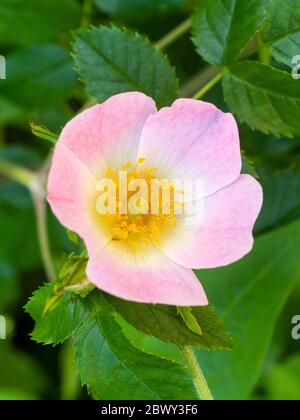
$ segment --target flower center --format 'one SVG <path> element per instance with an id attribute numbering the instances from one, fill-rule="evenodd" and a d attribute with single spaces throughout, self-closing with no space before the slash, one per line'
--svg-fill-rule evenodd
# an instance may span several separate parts
<path id="1" fill-rule="evenodd" d="M 125 244 L 133 249 L 138 249 L 141 244 L 158 244 L 176 227 L 176 209 L 183 207 L 182 200 L 176 201 L 176 193 L 175 183 L 170 180 L 159 180 L 156 176 L 157 169 L 144 166 L 146 159 L 142 158 L 138 160 L 136 166 L 129 162 L 124 165 L 121 171 L 117 172 L 112 170 L 112 168 L 108 168 L 105 174 L 105 179 L 109 181 L 103 190 L 97 198 L 101 200 L 97 205 L 98 215 L 100 212 L 101 222 L 105 224 L 108 233 L 116 243 Z M 105 205 L 105 211 L 98 209 L 101 203 Z M 181 195 L 181 191 L 176 191 Z"/>

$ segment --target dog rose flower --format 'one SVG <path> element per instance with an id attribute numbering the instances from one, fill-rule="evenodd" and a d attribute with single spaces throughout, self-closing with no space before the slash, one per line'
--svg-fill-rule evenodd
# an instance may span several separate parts
<path id="1" fill-rule="evenodd" d="M 157 111 L 154 100 L 140 93 L 132 92 L 118 95 L 81 113 L 66 125 L 55 148 L 48 184 L 48 199 L 54 213 L 62 224 L 82 237 L 86 245 L 89 257 L 87 276 L 97 287 L 109 293 L 125 299 L 139 302 L 169 304 L 181 306 L 208 305 L 206 295 L 192 269 L 206 269 L 227 265 L 241 258 L 251 250 L 253 245 L 252 230 L 262 204 L 262 190 L 260 184 L 250 175 L 241 175 L 241 156 L 238 130 L 234 117 L 219 110 L 212 104 L 190 99 L 179 99 L 170 107 Z M 203 213 L 199 224 L 186 223 L 186 215 L 175 213 L 175 202 L 171 203 L 169 214 L 165 214 L 161 206 L 154 215 L 150 212 L 122 213 L 118 210 L 125 204 L 119 197 L 116 214 L 100 214 L 96 208 L 100 197 L 99 180 L 108 178 L 119 182 L 119 171 L 125 171 L 130 181 L 142 178 L 149 186 L 152 179 L 197 179 L 203 182 L 202 194 L 196 197 L 203 204 Z M 147 199 L 142 205 L 149 210 Z"/>

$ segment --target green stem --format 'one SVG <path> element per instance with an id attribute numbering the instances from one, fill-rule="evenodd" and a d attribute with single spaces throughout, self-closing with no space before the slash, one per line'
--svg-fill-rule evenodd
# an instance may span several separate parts
<path id="1" fill-rule="evenodd" d="M 27 188 L 31 192 L 34 204 L 36 215 L 38 238 L 43 262 L 48 280 L 52 280 L 55 279 L 55 272 L 52 260 L 48 238 L 47 219 L 47 206 L 46 208 L 44 181 L 45 176 L 44 172 L 45 168 L 40 172 L 35 173 L 27 169 L 8 161 L 0 160 L 0 174 L 13 181 L 21 184 Z"/>
<path id="2" fill-rule="evenodd" d="M 90 22 L 91 15 L 93 7 L 93 0 L 84 0 L 82 7 L 82 15 L 81 26 L 86 28 L 87 27 L 89 26 Z"/>
<path id="3" fill-rule="evenodd" d="M 183 346 L 181 350 L 188 369 L 193 379 L 196 390 L 200 400 L 214 400 L 203 373 L 200 367 L 197 359 L 194 353 L 192 348 L 189 346 Z"/>
<path id="4" fill-rule="evenodd" d="M 192 19 L 188 18 L 168 33 L 155 44 L 157 48 L 161 49 L 165 49 L 166 48 L 187 32 L 188 32 L 192 25 Z"/>
<path id="5" fill-rule="evenodd" d="M 262 64 L 267 65 L 271 65 L 271 60 L 272 60 L 270 51 L 268 47 L 263 41 L 260 35 L 257 39 L 258 48 L 258 52 L 259 60 Z"/>
<path id="6" fill-rule="evenodd" d="M 60 360 L 61 384 L 61 400 L 75 400 L 80 392 L 80 384 L 77 373 L 76 366 L 74 359 L 74 345 L 72 339 L 70 339 L 64 343 L 60 355 Z"/>
<path id="7" fill-rule="evenodd" d="M 219 73 L 219 69 L 215 67 L 209 66 L 207 66 L 190 79 L 182 86 L 181 91 L 181 97 L 192 97 L 196 91 L 203 87 Z"/>
<path id="8" fill-rule="evenodd" d="M 37 196 L 33 193 L 33 198 L 36 215 L 37 229 L 38 236 L 41 254 L 44 266 L 48 281 L 52 281 L 55 280 L 56 275 L 51 255 L 50 246 L 48 238 L 47 213 L 47 208 L 45 198 Z"/>
<path id="9" fill-rule="evenodd" d="M 0 174 L 11 180 L 19 183 L 31 190 L 32 187 L 34 183 L 35 176 L 34 172 L 13 163 L 7 161 L 1 160 L 0 161 Z"/>
<path id="10" fill-rule="evenodd" d="M 201 99 L 207 93 L 222 79 L 223 75 L 222 73 L 219 73 L 212 79 L 203 87 L 193 96 L 193 99 Z"/>

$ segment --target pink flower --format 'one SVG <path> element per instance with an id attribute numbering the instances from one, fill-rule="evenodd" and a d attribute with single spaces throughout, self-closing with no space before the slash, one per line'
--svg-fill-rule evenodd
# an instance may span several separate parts
<path id="1" fill-rule="evenodd" d="M 87 276 L 97 287 L 109 293 L 128 300 L 150 303 L 172 304 L 180 306 L 207 305 L 206 295 L 192 269 L 205 269 L 227 265 L 240 259 L 252 249 L 253 241 L 252 230 L 262 204 L 262 189 L 258 182 L 250 175 L 241 175 L 241 158 L 238 129 L 234 117 L 230 114 L 223 113 L 212 104 L 189 99 L 179 99 L 169 108 L 157 110 L 152 99 L 140 93 L 119 94 L 81 113 L 66 125 L 56 145 L 48 185 L 48 199 L 54 213 L 62 224 L 82 237 L 86 245 L 89 256 Z M 147 179 L 152 170 L 158 178 L 179 179 L 199 179 L 203 181 L 203 194 L 197 199 L 202 200 L 204 213 L 200 223 L 196 226 L 185 223 L 185 215 L 158 215 L 134 215 L 124 216 L 99 215 L 96 209 L 96 203 L 100 193 L 97 189 L 98 180 L 104 177 L 116 178 L 116 173 L 123 168 L 132 179 L 139 175 Z M 140 164 L 146 169 L 137 169 Z"/>

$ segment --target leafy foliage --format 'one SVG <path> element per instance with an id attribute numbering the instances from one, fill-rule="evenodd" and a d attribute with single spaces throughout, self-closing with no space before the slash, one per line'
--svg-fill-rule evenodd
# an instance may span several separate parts
<path id="1" fill-rule="evenodd" d="M 300 223 L 298 221 L 282 229 L 276 230 L 257 239 L 252 253 L 234 265 L 216 270 L 199 273 L 208 293 L 209 299 L 214 302 L 226 325 L 235 340 L 234 352 L 211 353 L 207 354 L 203 352 L 199 353 L 199 357 L 216 399 L 243 399 L 248 398 L 251 390 L 258 379 L 267 350 L 270 343 L 277 319 L 290 293 L 299 280 L 299 274 L 300 264 L 298 250 L 300 243 Z"/>
<path id="2" fill-rule="evenodd" d="M 264 171 L 261 175 L 260 180 L 264 189 L 264 203 L 261 215 L 256 225 L 255 233 L 261 233 L 289 223 L 300 217 L 300 199 L 299 195 L 300 181 L 300 171 L 296 168 L 287 168 L 289 169 L 278 171 Z"/>
<path id="3" fill-rule="evenodd" d="M 229 72 L 224 75 L 223 85 L 225 98 L 230 108 L 238 117 L 241 121 L 245 122 L 255 129 L 268 133 L 290 137 L 295 136 L 300 134 L 300 122 L 298 117 L 300 109 L 300 84 L 287 73 L 258 63 L 249 61 L 240 63 L 231 67 Z"/>
<path id="4" fill-rule="evenodd" d="M 190 309 L 193 315 L 201 327 L 202 333 L 201 335 L 191 331 L 179 316 L 175 307 L 170 307 L 162 305 L 150 305 L 128 302 L 108 295 L 107 299 L 117 312 L 121 314 L 126 320 L 136 328 L 151 336 L 154 336 L 167 342 L 171 342 L 180 346 L 187 345 L 191 345 L 204 348 L 209 350 L 216 349 L 232 349 L 232 343 L 230 338 L 224 329 L 221 322 L 213 311 L 211 307 L 200 307 Z"/>
<path id="5" fill-rule="evenodd" d="M 300 396 L 300 357 L 296 354 L 288 359 L 285 363 L 275 365 L 272 370 L 269 374 L 266 380 L 266 384 L 268 392 L 268 399 L 277 400 L 290 400 L 294 401 L 299 400 Z"/>
<path id="6" fill-rule="evenodd" d="M 0 315 L 7 317 L 8 339 L 0 342 L 0 399 L 81 398 L 76 381 L 77 371 L 93 399 L 196 399 L 197 395 L 182 353 L 182 346 L 192 346 L 216 399 L 266 398 L 271 399 L 299 399 L 299 343 L 290 338 L 291 318 L 299 309 L 300 181 L 300 119 L 300 82 L 289 75 L 300 50 L 300 0 L 96 0 L 92 1 L 70 0 L 0 0 L 0 65 L 7 64 L 5 80 L 0 80 Z M 6 160 L 36 172 L 49 158 L 53 145 L 66 122 L 95 102 L 125 91 L 140 91 L 154 98 L 159 107 L 168 106 L 180 95 L 176 73 L 180 78 L 180 88 L 190 97 L 204 85 L 206 92 L 214 86 L 206 98 L 226 112 L 231 111 L 238 118 L 243 156 L 243 172 L 256 177 L 264 188 L 264 205 L 255 229 L 255 244 L 253 252 L 237 263 L 227 267 L 197 272 L 213 306 L 194 308 L 148 305 L 124 301 L 95 289 L 86 276 L 87 255 L 82 240 L 74 233 L 65 231 L 51 215 L 42 235 L 48 230 L 51 253 L 55 267 L 63 266 L 55 282 L 43 284 L 45 277 L 33 202 L 29 191 L 6 177 L 1 165 Z M 55 347 L 43 347 L 28 343 L 30 325 L 28 313 L 34 321 L 32 340 Z M 169 59 L 150 40 L 159 40 L 162 36 Z M 70 43 L 74 29 L 73 58 L 81 83 L 77 83 Z M 223 88 L 212 79 L 218 72 L 223 79 Z M 193 43 L 189 39 L 189 25 L 193 21 Z M 32 293 L 24 314 L 20 309 Z M 128 22 L 132 30 L 115 26 Z M 73 359 L 74 347 L 77 369 Z"/>
<path id="7" fill-rule="evenodd" d="M 40 343 L 56 345 L 63 342 L 74 333 L 74 332 L 80 325 L 86 315 L 80 299 L 73 299 L 69 294 L 65 294 L 57 300 L 52 298 L 54 296 L 54 284 L 46 284 L 36 292 L 26 305 L 26 310 L 36 322 L 35 327 L 31 335 L 34 340 Z M 54 304 L 49 310 L 46 310 L 49 303 L 52 299 Z"/>
<path id="8" fill-rule="evenodd" d="M 294 55 L 298 54 L 300 45 L 300 6 L 298 0 L 292 0 L 283 2 L 279 0 L 273 0 L 269 2 L 265 27 L 263 34 L 264 41 L 271 46 L 272 54 L 277 60 L 286 64 L 292 67 L 292 59 Z"/>
<path id="9" fill-rule="evenodd" d="M 38 0 L 1 0 L 0 9 L 0 39 L 9 44 L 20 44 L 24 45 L 53 41 L 59 39 L 65 33 L 76 26 L 79 21 L 79 7 L 75 0 L 51 0 L 51 2 L 42 2 Z"/>
<path id="10" fill-rule="evenodd" d="M 95 316 L 80 328 L 76 333 L 75 356 L 83 384 L 87 385 L 94 398 L 101 399 L 183 399 L 196 398 L 191 379 L 183 367 L 174 363 L 138 351 L 124 336 L 121 329 L 112 316 L 112 309 L 103 296 L 96 292 L 87 298 L 83 303 L 88 306 L 88 312 L 94 312 L 93 308 L 95 304 L 97 309 Z"/>
<path id="11" fill-rule="evenodd" d="M 45 45 L 41 46 L 35 46 L 23 49 L 7 58 L 7 70 L 9 77 L 2 89 L 2 94 L 14 103 L 32 109 L 43 109 L 48 108 L 58 103 L 70 95 L 75 85 L 75 74 L 72 67 L 71 56 L 61 48 L 54 45 Z"/>
<path id="12" fill-rule="evenodd" d="M 193 29 L 193 40 L 198 53 L 207 61 L 212 64 L 221 66 L 233 63 L 238 57 L 242 51 L 254 36 L 262 24 L 264 16 L 264 12 L 267 1 L 263 0 L 239 1 L 241 0 L 204 0 L 199 2 L 199 6 L 194 16 Z"/>
<path id="13" fill-rule="evenodd" d="M 115 94 L 128 91 L 140 91 L 154 98 L 159 106 L 168 105 L 178 96 L 178 85 L 174 71 L 165 56 L 151 45 L 147 39 L 136 33 L 114 27 L 102 27 L 78 31 L 75 37 L 74 57 L 78 73 L 86 84 L 88 92 L 98 100 L 102 101 Z"/>

